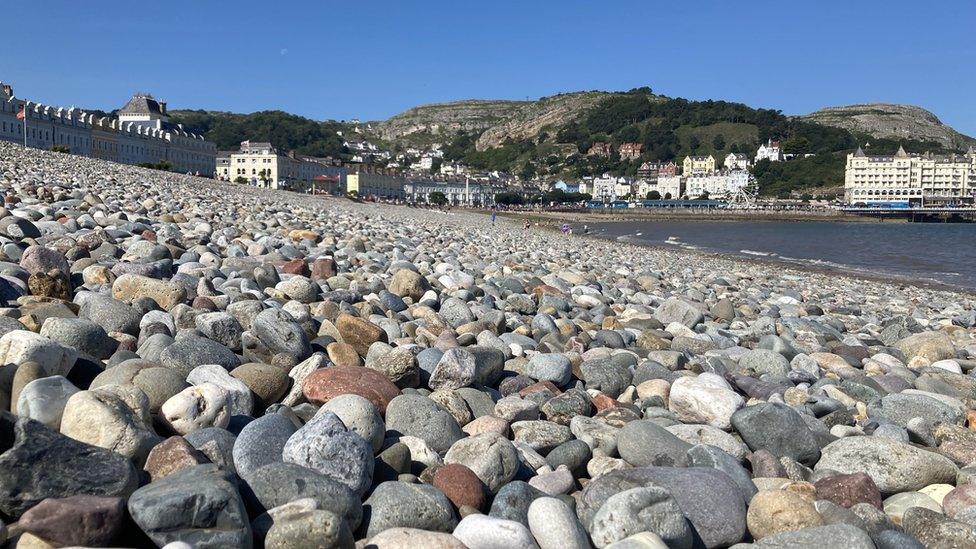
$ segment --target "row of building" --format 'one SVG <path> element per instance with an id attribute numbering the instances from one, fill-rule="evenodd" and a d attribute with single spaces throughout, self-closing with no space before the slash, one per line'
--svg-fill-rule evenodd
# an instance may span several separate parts
<path id="1" fill-rule="evenodd" d="M 76 154 L 127 164 L 168 164 L 173 171 L 211 176 L 215 170 L 216 146 L 201 136 L 169 122 L 165 104 L 146 94 L 135 94 L 118 113 L 118 118 L 98 117 L 81 109 L 50 106 L 16 97 L 10 84 L 0 83 L 0 139 L 16 142 L 35 148 L 64 150 Z"/>
<path id="2" fill-rule="evenodd" d="M 764 159 L 774 162 L 792 159 L 795 155 L 784 154 L 779 141 L 770 139 L 765 143 L 759 145 L 753 161 L 757 163 Z M 617 150 L 621 159 L 628 160 L 639 159 L 643 151 L 643 144 L 634 142 L 621 143 Z M 587 156 L 601 156 L 608 157 L 612 154 L 613 148 L 612 143 L 602 142 L 594 142 L 587 151 Z M 735 166 L 728 169 L 747 169 L 751 166 L 748 155 L 733 152 L 728 155 L 725 162 L 728 168 L 730 156 Z M 690 158 L 704 159 L 704 156 Z M 713 164 L 712 168 L 713 172 L 715 168 Z"/>
<path id="3" fill-rule="evenodd" d="M 908 154 L 902 146 L 893 156 L 869 156 L 859 147 L 856 152 L 848 155 L 845 173 L 845 201 L 853 205 L 890 204 L 917 206 L 948 206 L 973 205 L 976 201 L 976 150 L 971 146 L 965 155 Z"/>

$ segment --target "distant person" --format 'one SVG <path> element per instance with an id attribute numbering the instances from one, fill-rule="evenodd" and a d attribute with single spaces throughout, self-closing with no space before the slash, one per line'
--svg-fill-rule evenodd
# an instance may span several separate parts
<path id="1" fill-rule="evenodd" d="M 525 220 L 523 225 L 524 231 L 528 231 L 529 227 L 530 229 L 530 224 L 529 220 Z"/>
<path id="2" fill-rule="evenodd" d="M 496 211 L 492 211 L 491 216 L 491 222 L 494 227 L 495 223 L 496 225 L 497 213 Z"/>

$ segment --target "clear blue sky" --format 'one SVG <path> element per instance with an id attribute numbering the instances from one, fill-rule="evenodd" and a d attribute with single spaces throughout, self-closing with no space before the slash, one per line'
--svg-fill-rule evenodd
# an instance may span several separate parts
<path id="1" fill-rule="evenodd" d="M 672 97 L 728 99 L 799 115 L 824 106 L 877 101 L 917 104 L 933 111 L 945 122 L 970 135 L 976 135 L 975 1 L 951 0 L 923 4 L 906 0 L 712 1 L 654 1 L 493 0 L 333 2 L 329 1 L 56 1 L 4 2 L 0 80 L 13 83 L 17 95 L 53 104 L 110 109 L 120 107 L 134 91 L 147 91 L 169 102 L 170 108 L 199 108 L 245 112 L 276 108 L 318 119 L 382 119 L 417 104 L 472 98 L 532 98 L 575 90 L 623 90 L 645 85 Z"/>

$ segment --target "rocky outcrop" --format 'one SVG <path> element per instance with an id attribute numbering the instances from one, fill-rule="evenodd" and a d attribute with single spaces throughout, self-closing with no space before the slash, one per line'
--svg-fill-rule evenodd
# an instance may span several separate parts
<path id="1" fill-rule="evenodd" d="M 877 138 L 906 139 L 937 142 L 945 148 L 963 150 L 976 143 L 976 139 L 962 134 L 951 127 L 944 124 L 932 113 L 918 106 L 879 103 L 833 107 L 828 107 L 801 117 L 804 120 L 828 126 L 838 127 L 854 132 L 867 134 Z"/>

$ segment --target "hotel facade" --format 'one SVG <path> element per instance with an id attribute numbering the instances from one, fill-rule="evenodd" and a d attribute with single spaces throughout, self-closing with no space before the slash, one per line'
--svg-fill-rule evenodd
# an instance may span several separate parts
<path id="1" fill-rule="evenodd" d="M 971 147 L 965 155 L 908 154 L 902 147 L 894 156 L 869 156 L 860 148 L 854 153 L 848 155 L 845 173 L 845 199 L 848 205 L 890 203 L 907 204 L 913 206 L 930 206 L 973 205 L 976 191 L 976 153 Z"/>
<path id="2" fill-rule="evenodd" d="M 51 106 L 15 97 L 11 85 L 0 83 L 0 139 L 47 150 L 57 148 L 76 154 L 132 165 L 168 163 L 173 171 L 213 177 L 216 166 L 216 146 L 201 136 L 169 122 L 165 102 L 158 101 L 146 94 L 135 94 L 120 111 L 118 119 L 95 116 L 80 109 Z"/>

